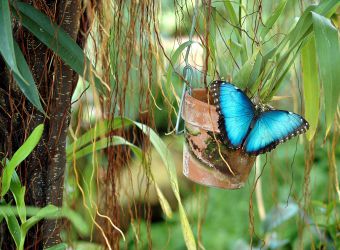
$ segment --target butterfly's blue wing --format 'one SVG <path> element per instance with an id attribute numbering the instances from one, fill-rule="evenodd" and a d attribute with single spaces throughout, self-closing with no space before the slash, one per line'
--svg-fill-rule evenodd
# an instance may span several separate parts
<path id="1" fill-rule="evenodd" d="M 256 155 L 270 151 L 276 147 L 279 144 L 297 135 L 305 132 L 309 128 L 309 124 L 304 118 L 297 114 L 290 112 L 282 110 L 270 110 L 262 113 L 258 116 L 244 143 L 243 148 L 246 153 Z"/>
<path id="2" fill-rule="evenodd" d="M 215 104 L 219 113 L 219 129 L 221 133 L 223 142 L 235 149 L 240 148 L 247 134 L 255 114 L 255 110 L 254 106 L 250 100 L 245 94 L 245 93 L 233 85 L 229 83 L 222 81 L 214 81 L 211 86 L 211 90 L 213 95 Z"/>

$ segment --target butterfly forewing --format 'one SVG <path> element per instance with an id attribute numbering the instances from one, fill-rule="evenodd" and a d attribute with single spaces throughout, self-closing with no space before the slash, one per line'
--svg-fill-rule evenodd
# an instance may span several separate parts
<path id="1" fill-rule="evenodd" d="M 231 147 L 235 149 L 241 147 L 249 129 L 255 114 L 255 110 L 254 106 L 248 97 L 239 89 L 230 83 L 219 81 L 213 83 L 211 88 L 213 92 L 215 103 L 216 104 L 220 114 L 219 123 L 219 128 L 224 138 L 229 145 Z"/>
<path id="2" fill-rule="evenodd" d="M 243 147 L 246 153 L 258 155 L 258 154 L 267 152 L 271 150 L 281 143 L 292 137 L 302 133 L 306 131 L 309 127 L 308 123 L 304 118 L 297 114 L 290 112 L 282 110 L 270 110 L 262 113 L 258 116 L 255 122 L 244 143 Z"/>

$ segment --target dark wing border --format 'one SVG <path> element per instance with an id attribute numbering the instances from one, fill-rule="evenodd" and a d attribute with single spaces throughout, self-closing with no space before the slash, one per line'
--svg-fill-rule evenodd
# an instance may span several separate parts
<path id="1" fill-rule="evenodd" d="M 220 91 L 220 85 L 227 84 L 229 84 L 233 86 L 240 91 L 242 91 L 233 84 L 232 83 L 220 80 L 216 80 L 212 82 L 210 86 L 210 90 L 212 94 L 213 100 L 213 102 L 216 107 L 216 111 L 219 115 L 218 123 L 218 127 L 220 131 L 220 133 L 218 137 L 222 143 L 226 145 L 229 148 L 235 150 L 242 148 L 243 143 L 247 136 L 246 135 L 244 139 L 240 146 L 237 147 L 233 145 L 228 137 L 227 130 L 226 132 L 225 125 L 225 120 L 223 115 L 221 112 L 219 97 Z M 249 133 L 249 132 L 250 131 L 246 132 Z"/>
<path id="2" fill-rule="evenodd" d="M 268 111 L 262 112 L 263 113 L 271 111 L 280 111 L 285 112 L 290 114 L 294 114 L 299 116 L 302 122 L 300 126 L 294 130 L 294 132 L 290 134 L 285 137 L 274 141 L 265 147 L 263 149 L 252 152 L 247 152 L 245 148 L 245 146 L 244 142 L 242 148 L 245 153 L 249 155 L 253 155 L 257 156 L 257 155 L 266 153 L 271 151 L 276 148 L 279 144 L 281 144 L 294 137 L 304 133 L 309 129 L 309 124 L 301 115 L 285 110 L 279 110 L 273 109 Z"/>

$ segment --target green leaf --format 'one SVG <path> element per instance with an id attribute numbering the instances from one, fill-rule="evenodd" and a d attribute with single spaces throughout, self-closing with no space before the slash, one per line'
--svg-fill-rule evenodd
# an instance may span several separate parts
<path id="1" fill-rule="evenodd" d="M 169 65 L 167 73 L 166 84 L 168 92 L 169 94 L 169 86 L 171 86 L 172 75 L 174 70 L 174 66 L 178 61 L 183 51 L 186 47 L 190 46 L 195 42 L 191 41 L 187 41 L 183 43 L 175 50 L 175 51 L 171 57 L 171 64 Z"/>
<path id="2" fill-rule="evenodd" d="M 230 21 L 234 27 L 239 27 L 241 26 L 239 22 L 240 21 L 238 18 L 234 8 L 232 4 L 233 1 L 227 0 L 223 2 L 229 16 Z M 233 28 L 236 29 L 235 35 L 236 33 L 238 43 L 241 45 L 240 56 L 241 54 L 241 58 L 243 65 L 247 60 L 247 51 L 246 46 L 245 39 L 242 38 L 242 31 L 238 28 Z M 239 8 L 244 8 L 244 6 L 239 6 Z"/>
<path id="3" fill-rule="evenodd" d="M 72 210 L 68 208 L 59 208 L 53 205 L 48 205 L 40 209 L 21 226 L 22 234 L 26 235 L 28 230 L 33 226 L 43 219 L 55 219 L 59 218 L 64 217 L 70 220 L 76 229 L 83 235 L 88 235 L 89 233 L 89 228 L 88 226 L 82 217 Z"/>
<path id="4" fill-rule="evenodd" d="M 38 143 L 41 137 L 43 132 L 44 126 L 42 123 L 35 128 L 31 134 L 24 143 L 14 154 L 12 158 L 5 167 L 3 172 L 2 181 L 2 186 L 1 195 L 2 197 L 6 194 L 10 187 L 11 179 L 16 167 L 30 154 Z"/>
<path id="5" fill-rule="evenodd" d="M 275 23 L 282 13 L 285 8 L 286 5 L 288 0 L 281 0 L 281 1 L 277 7 L 273 12 L 269 18 L 267 20 L 264 25 L 264 26 L 265 27 L 261 26 L 260 35 L 263 40 L 265 37 L 272 28 Z"/>
<path id="6" fill-rule="evenodd" d="M 59 26 L 51 22 L 51 20 L 44 14 L 29 4 L 14 1 L 13 4 L 14 13 L 18 12 L 17 17 L 18 21 L 22 23 L 22 25 L 35 35 L 39 40 L 52 50 L 68 65 L 81 76 L 88 81 L 93 79 L 97 88 L 100 92 L 105 94 L 104 83 L 97 77 L 92 64 L 88 58 L 84 55 L 83 51 L 69 35 Z M 108 89 L 110 88 L 106 85 L 105 85 Z"/>
<path id="7" fill-rule="evenodd" d="M 302 49 L 301 54 L 302 73 L 303 83 L 303 87 L 305 115 L 306 120 L 310 123 L 310 128 L 305 135 L 310 142 L 314 136 L 315 132 L 317 128 L 320 108 L 320 100 L 319 102 L 320 94 L 320 86 L 319 82 L 317 60 L 316 55 L 315 40 L 314 36 L 310 38 Z"/>
<path id="8" fill-rule="evenodd" d="M 178 203 L 181 222 L 184 238 L 186 245 L 189 250 L 196 249 L 195 239 L 183 206 L 181 200 L 179 190 L 175 164 L 171 154 L 167 147 L 161 139 L 155 132 L 154 130 L 143 124 L 133 121 L 135 125 L 141 129 L 145 134 L 149 136 L 151 142 L 160 156 L 165 165 L 170 178 L 171 187 L 173 191 Z"/>
<path id="9" fill-rule="evenodd" d="M 106 148 L 110 146 L 124 145 L 129 146 L 139 159 L 143 158 L 142 157 L 142 150 L 133 144 L 127 141 L 123 138 L 119 136 L 113 136 L 110 138 L 104 138 L 97 141 L 79 150 L 73 154 L 72 152 L 68 155 L 67 156 L 67 160 L 69 161 L 77 159 L 85 156 L 94 152 L 95 151 L 100 150 Z"/>
<path id="10" fill-rule="evenodd" d="M 24 223 L 26 220 L 26 216 L 25 197 L 25 187 L 22 187 L 20 181 L 20 180 L 16 172 L 17 171 L 14 171 L 12 177 L 10 187 L 10 189 L 12 193 L 16 203 L 16 205 L 18 212 L 19 218 L 20 216 L 21 223 Z"/>
<path id="11" fill-rule="evenodd" d="M 339 82 L 340 76 L 340 72 L 339 68 L 340 62 L 340 53 L 338 31 L 332 24 L 330 20 L 312 11 L 312 16 L 314 28 L 316 45 L 316 52 L 318 60 L 319 67 L 320 79 L 322 83 L 323 88 L 325 109 L 326 123 L 326 136 L 328 133 L 333 123 L 334 116 L 335 116 L 338 104 L 340 91 L 340 86 Z"/>
<path id="12" fill-rule="evenodd" d="M 60 243 L 56 245 L 45 249 L 46 250 L 63 250 L 67 249 L 68 245 L 65 243 Z"/>
<path id="13" fill-rule="evenodd" d="M 93 128 L 92 128 L 85 133 L 74 142 L 67 146 L 66 152 L 67 156 L 71 155 L 72 153 L 77 151 L 88 144 L 93 143 L 99 137 L 104 136 L 111 131 L 120 128 L 124 125 L 124 127 L 129 127 L 132 123 L 130 120 L 126 119 L 122 118 L 124 119 L 116 119 L 112 122 L 106 120 L 96 123 Z"/>
<path id="14" fill-rule="evenodd" d="M 27 206 L 26 209 L 27 215 L 31 217 L 25 222 L 21 225 L 21 229 L 23 237 L 25 236 L 28 230 L 42 219 L 56 219 L 64 217 L 71 221 L 74 226 L 81 235 L 85 236 L 89 235 L 90 230 L 88 225 L 82 216 L 67 207 L 59 208 L 53 205 L 49 205 L 43 208 L 33 207 Z M 3 216 L 18 215 L 18 212 L 15 206 L 9 206 L 0 206 L 0 212 Z"/>
<path id="15" fill-rule="evenodd" d="M 108 126 L 109 122 L 107 121 L 103 121 L 97 124 L 97 128 L 92 129 L 83 135 L 79 141 L 78 145 L 74 145 L 79 149 L 81 146 L 85 145 L 91 141 L 93 143 L 82 148 L 73 154 L 74 151 L 68 150 L 69 154 L 67 156 L 68 162 L 75 158 L 76 159 L 92 153 L 95 150 L 99 150 L 105 148 L 109 146 L 120 145 L 125 145 L 129 146 L 138 158 L 142 160 L 142 152 L 140 148 L 131 143 L 127 141 L 123 138 L 118 136 L 114 136 L 111 138 L 104 138 L 96 142 L 94 147 L 92 144 L 95 143 L 91 140 L 96 139 L 96 138 L 109 132 Z M 164 195 L 156 182 L 154 182 L 159 201 L 163 211 L 168 218 L 172 218 L 172 211 L 170 206 Z M 121 128 L 124 124 L 125 126 L 133 124 L 130 120 L 126 119 L 114 119 L 113 125 L 111 129 Z M 72 149 L 72 146 L 69 147 Z"/>
<path id="16" fill-rule="evenodd" d="M 172 211 L 171 207 L 165 197 L 161 190 L 156 182 L 155 183 L 155 187 L 158 197 L 159 201 L 163 211 L 168 218 L 172 218 Z"/>
<path id="17" fill-rule="evenodd" d="M 16 218 L 15 214 L 13 210 L 16 209 L 13 207 L 9 209 L 8 208 L 5 212 L 3 209 L 0 209 L 0 214 L 5 218 L 7 226 L 15 243 L 18 249 L 20 247 L 21 241 L 21 232 L 19 223 Z"/>
<path id="18" fill-rule="evenodd" d="M 9 9 L 8 0 L 0 0 L 0 14 L 1 12 L 0 21 L 0 30 L 2 38 L 0 40 L 0 52 L 5 60 L 6 62 L 12 70 L 16 70 L 18 73 L 18 71 L 14 49 L 13 41 L 12 30 L 11 18 Z"/>
<path id="19" fill-rule="evenodd" d="M 258 48 L 248 60 L 236 74 L 233 79 L 233 83 L 240 88 L 243 89 L 250 87 L 254 84 L 260 72 L 261 63 L 262 59 L 261 55 L 258 52 Z"/>
<path id="20" fill-rule="evenodd" d="M 26 97 L 40 112 L 44 113 L 39 97 L 39 93 L 31 72 L 23 55 L 17 43 L 13 40 L 12 31 L 11 19 L 8 2 L 7 0 L 0 0 L 0 13 L 2 13 L 0 19 L 0 34 L 2 34 L 2 38 L 0 40 L 0 53 L 11 70 L 12 70 L 14 78 L 17 83 L 19 87 Z"/>
<path id="21" fill-rule="evenodd" d="M 307 8 L 299 19 L 295 26 L 277 47 L 275 53 L 272 57 L 274 64 L 266 71 L 266 75 L 263 76 L 264 87 L 261 93 L 261 97 L 264 102 L 268 102 L 271 98 L 277 91 L 281 83 L 293 62 L 294 58 L 298 55 L 299 50 L 301 46 L 309 36 L 313 30 L 313 22 L 311 12 L 313 11 L 321 15 L 329 16 L 335 11 L 337 6 L 340 6 L 340 1 L 336 0 L 330 0 L 328 1 L 322 1 L 318 6 L 312 5 Z"/>

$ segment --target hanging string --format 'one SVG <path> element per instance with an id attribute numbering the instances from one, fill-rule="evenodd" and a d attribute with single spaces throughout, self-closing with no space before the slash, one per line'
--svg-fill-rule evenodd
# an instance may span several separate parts
<path id="1" fill-rule="evenodd" d="M 195 0 L 194 12 L 193 15 L 190 33 L 189 34 L 189 40 L 190 42 L 186 50 L 185 58 L 184 59 L 185 63 L 185 67 L 183 69 L 184 84 L 183 87 L 180 102 L 178 114 L 176 122 L 176 126 L 175 129 L 176 135 L 180 135 L 180 134 L 184 133 L 184 128 L 180 130 L 179 127 L 182 120 L 182 109 L 184 98 L 186 92 L 191 95 L 191 91 L 192 87 L 191 85 L 193 76 L 193 70 L 189 62 L 189 55 L 192 43 L 192 38 L 194 34 L 195 29 L 198 10 L 198 0 Z"/>

